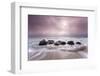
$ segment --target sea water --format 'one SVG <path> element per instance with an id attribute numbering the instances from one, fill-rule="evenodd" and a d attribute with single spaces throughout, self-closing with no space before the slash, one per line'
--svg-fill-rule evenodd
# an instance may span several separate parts
<path id="1" fill-rule="evenodd" d="M 68 52 L 66 54 L 67 56 L 70 52 L 70 54 L 73 58 L 77 57 L 75 56 L 80 54 L 81 57 L 79 58 L 83 57 L 83 58 L 87 57 L 87 53 L 83 52 L 79 52 L 77 55 L 77 52 L 74 52 L 74 48 L 75 49 L 80 46 L 81 46 L 81 45 L 76 46 L 76 44 L 72 46 L 68 45 L 69 44 L 58 46 L 53 45 L 55 44 L 50 44 L 50 46 L 46 45 L 42 46 L 39 46 L 39 42 L 44 39 L 47 41 L 50 40 L 54 40 L 54 42 L 61 40 L 59 41 L 65 41 L 66 43 L 71 40 L 75 42 L 73 43 L 76 43 L 78 41 L 82 43 L 82 45 L 82 46 L 85 45 L 87 46 L 88 44 L 88 39 L 84 37 L 85 38 L 79 37 L 34 37 L 32 38 L 28 38 L 28 50 L 29 48 L 28 53 L 28 60 L 40 60 L 45 59 L 49 52 L 50 53 L 51 51 L 52 55 L 55 51 L 57 53 L 59 51 L 64 52 Z M 67 50 L 72 50 L 72 52 L 71 52 Z M 73 55 L 73 51 L 74 53 L 76 55 Z M 65 57 L 68 58 L 69 58 L 69 56 Z"/>
<path id="2" fill-rule="evenodd" d="M 59 41 L 65 41 L 67 44 L 67 41 L 74 41 L 74 43 L 78 41 L 85 45 L 88 45 L 88 41 L 87 37 L 32 37 L 34 38 L 30 37 L 32 38 L 28 38 L 28 48 L 39 49 L 45 48 L 47 46 L 39 46 L 39 42 L 44 39 L 47 41 L 50 40 L 54 40 L 54 42 L 61 40 Z M 53 46 L 55 46 L 54 44 Z M 63 47 L 65 47 L 64 45 Z M 59 47 L 58 46 L 58 48 L 59 48 Z"/>

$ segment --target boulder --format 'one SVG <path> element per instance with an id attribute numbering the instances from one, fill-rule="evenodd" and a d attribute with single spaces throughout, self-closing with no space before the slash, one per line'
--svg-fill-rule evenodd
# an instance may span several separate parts
<path id="1" fill-rule="evenodd" d="M 67 44 L 72 45 L 74 45 L 74 41 L 68 41 Z"/>
<path id="2" fill-rule="evenodd" d="M 54 42 L 54 40 L 49 40 L 48 39 L 47 44 L 53 44 Z"/>
<path id="3" fill-rule="evenodd" d="M 76 42 L 76 44 L 81 45 L 83 43 L 79 42 Z"/>
<path id="4" fill-rule="evenodd" d="M 66 45 L 66 42 L 62 41 L 59 43 L 62 45 Z"/>
<path id="5" fill-rule="evenodd" d="M 47 41 L 44 39 L 40 41 L 39 44 L 40 45 L 47 45 Z"/>
<path id="6" fill-rule="evenodd" d="M 54 43 L 54 45 L 59 46 L 60 44 L 58 41 Z"/>
<path id="7" fill-rule="evenodd" d="M 58 41 L 53 44 L 58 45 L 65 45 L 67 43 L 63 41 Z"/>

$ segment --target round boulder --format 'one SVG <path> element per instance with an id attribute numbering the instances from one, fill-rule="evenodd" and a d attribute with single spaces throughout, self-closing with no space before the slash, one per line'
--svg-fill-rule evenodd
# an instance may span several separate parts
<path id="1" fill-rule="evenodd" d="M 83 43 L 79 42 L 76 42 L 76 44 L 81 45 Z"/>
<path id="2" fill-rule="evenodd" d="M 54 43 L 54 45 L 59 46 L 60 44 L 58 41 Z"/>
<path id="3" fill-rule="evenodd" d="M 44 39 L 40 41 L 39 44 L 40 45 L 47 45 L 47 41 Z"/>
<path id="4" fill-rule="evenodd" d="M 54 42 L 54 40 L 49 40 L 48 39 L 47 44 L 53 44 Z"/>
<path id="5" fill-rule="evenodd" d="M 66 42 L 63 41 L 62 40 L 60 44 L 62 45 L 66 45 Z"/>
<path id="6" fill-rule="evenodd" d="M 70 46 L 74 45 L 74 41 L 68 41 L 67 44 L 72 45 Z"/>

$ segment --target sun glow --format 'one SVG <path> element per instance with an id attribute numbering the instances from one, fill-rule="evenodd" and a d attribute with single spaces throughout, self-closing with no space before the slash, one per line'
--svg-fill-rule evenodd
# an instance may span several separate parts
<path id="1" fill-rule="evenodd" d="M 59 32 L 60 30 L 59 35 L 62 35 L 69 34 L 68 30 L 67 32 L 65 31 L 69 29 L 69 22 L 66 20 L 62 20 L 60 23 L 59 28 L 60 28 Z"/>

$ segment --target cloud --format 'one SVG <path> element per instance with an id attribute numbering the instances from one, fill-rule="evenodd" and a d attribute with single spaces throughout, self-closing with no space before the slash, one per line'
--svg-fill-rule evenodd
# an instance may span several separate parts
<path id="1" fill-rule="evenodd" d="M 29 30 L 28 32 L 29 36 L 70 36 L 74 35 L 72 36 L 78 35 L 82 36 L 83 35 L 87 35 L 88 25 L 88 18 L 86 17 L 70 16 L 50 16 L 36 15 L 29 15 L 28 18 L 28 30 Z"/>

